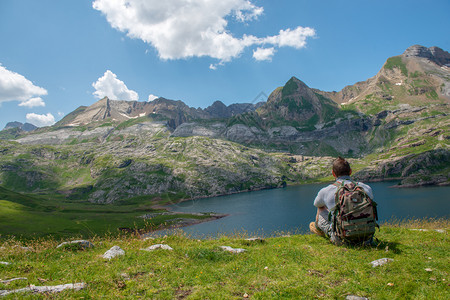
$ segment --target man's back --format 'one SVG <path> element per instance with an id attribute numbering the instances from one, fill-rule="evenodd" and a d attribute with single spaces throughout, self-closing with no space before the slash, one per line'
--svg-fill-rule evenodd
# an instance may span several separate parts
<path id="1" fill-rule="evenodd" d="M 341 185 L 342 181 L 345 184 L 353 182 L 349 176 L 342 176 L 336 179 L 337 186 L 336 184 L 331 184 L 326 187 L 321 189 L 318 193 L 314 201 L 314 206 L 321 207 L 325 206 L 328 210 L 333 211 L 336 204 L 335 201 L 335 195 L 338 189 L 338 185 Z M 355 184 L 362 187 L 371 199 L 373 199 L 373 192 L 370 186 L 366 184 L 359 182 L 355 182 Z"/>

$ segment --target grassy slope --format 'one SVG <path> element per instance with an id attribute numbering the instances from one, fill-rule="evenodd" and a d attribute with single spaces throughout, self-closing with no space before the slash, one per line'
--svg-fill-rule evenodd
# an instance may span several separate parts
<path id="1" fill-rule="evenodd" d="M 246 244 L 242 236 L 226 237 L 210 240 L 194 240 L 180 234 L 146 241 L 131 237 L 92 239 L 95 248 L 80 252 L 56 249 L 57 240 L 39 240 L 23 244 L 15 240 L 4 240 L 0 261 L 11 262 L 8 266 L 0 265 L 0 278 L 28 277 L 27 280 L 14 282 L 8 285 L 0 284 L 0 290 L 21 288 L 29 284 L 42 285 L 52 285 L 76 282 L 87 282 L 88 288 L 79 292 L 67 291 L 51 297 L 56 299 L 137 298 L 174 299 L 241 299 L 246 292 L 251 299 L 310 299 L 314 298 L 341 299 L 350 294 L 377 299 L 446 299 L 450 298 L 448 256 L 450 245 L 448 233 L 414 231 L 407 228 L 444 228 L 448 230 L 450 225 L 448 220 L 434 221 L 418 221 L 400 225 L 384 225 L 376 235 L 380 242 L 379 246 L 374 248 L 336 247 L 324 239 L 313 235 L 299 235 L 269 238 L 265 243 Z M 100 255 L 116 244 L 126 251 L 126 255 L 109 261 L 102 259 Z M 173 247 L 174 251 L 159 250 L 154 252 L 145 252 L 138 249 L 162 242 Z M 223 245 L 244 248 L 248 251 L 241 254 L 230 254 L 219 249 Z M 395 259 L 390 264 L 374 268 L 370 265 L 371 261 L 385 257 Z M 33 251 L 22 250 L 18 245 L 31 247 Z M 18 295 L 11 295 L 5 299 L 13 299 Z"/>
<path id="2" fill-rule="evenodd" d="M 207 218 L 207 216 L 175 215 L 163 215 L 147 220 L 137 217 L 150 213 L 160 212 L 151 208 L 151 198 L 140 197 L 138 201 L 131 201 L 125 204 L 109 205 L 98 205 L 87 202 L 69 201 L 59 196 L 30 196 L 12 192 L 0 187 L 0 238 L 11 235 L 26 238 L 52 236 L 59 238 L 78 236 L 88 238 L 96 235 L 117 234 L 119 228 L 125 228 L 145 230 L 155 228 L 161 225 L 170 224 L 171 219 L 182 218 Z"/>

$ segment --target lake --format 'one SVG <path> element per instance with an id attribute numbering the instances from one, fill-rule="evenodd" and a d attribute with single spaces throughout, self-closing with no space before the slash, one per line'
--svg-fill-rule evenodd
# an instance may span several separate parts
<path id="1" fill-rule="evenodd" d="M 309 231 L 309 223 L 315 219 L 316 208 L 312 204 L 317 192 L 327 184 L 310 184 L 308 185 L 292 186 L 284 188 L 258 191 L 188 201 L 169 206 L 172 211 L 183 212 L 212 212 L 229 214 L 229 216 L 216 220 L 181 228 L 185 232 L 194 237 L 216 237 L 222 234 L 231 234 L 244 231 L 250 235 L 267 236 L 288 232 L 293 233 L 304 233 Z M 374 199 L 378 204 L 379 223 L 393 219 L 423 218 L 427 217 L 438 218 L 443 217 L 448 218 L 450 210 L 450 186 L 438 187 L 404 188 L 391 188 L 397 182 L 377 182 L 370 184 L 374 192 Z"/>

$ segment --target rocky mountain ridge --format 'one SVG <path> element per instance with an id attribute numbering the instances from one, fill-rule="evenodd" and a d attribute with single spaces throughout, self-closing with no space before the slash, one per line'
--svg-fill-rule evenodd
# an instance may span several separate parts
<path id="1" fill-rule="evenodd" d="M 149 102 L 110 100 L 107 96 L 92 105 L 88 107 L 80 107 L 57 123 L 56 126 L 70 126 L 70 127 L 87 125 L 96 122 L 122 122 L 138 118 L 150 116 L 157 116 L 161 119 L 166 119 L 171 121 L 170 125 L 175 127 L 185 122 L 196 119 L 228 118 L 241 113 L 253 111 L 261 104 L 241 103 L 227 106 L 218 100 L 205 109 L 190 107 L 180 100 L 176 101 L 163 98 L 159 98 Z"/>
<path id="2" fill-rule="evenodd" d="M 267 102 L 261 105 L 225 105 L 219 101 L 205 109 L 190 108 L 182 102 L 161 98 L 148 103 L 116 101 L 105 98 L 88 107 L 80 107 L 53 127 L 37 129 L 31 133 L 0 142 L 0 184 L 16 191 L 41 192 L 55 190 L 72 199 L 88 199 L 93 202 L 110 203 L 144 195 L 156 198 L 187 199 L 302 183 L 328 176 L 331 156 L 341 155 L 351 157 L 356 179 L 373 180 L 399 179 L 405 184 L 448 184 L 450 180 L 450 105 L 447 93 L 450 75 L 446 65 L 439 65 L 426 57 L 428 52 L 414 46 L 405 55 L 389 58 L 378 74 L 373 78 L 342 90 L 338 96 L 353 98 L 340 105 L 330 100 L 337 95 L 311 89 L 302 81 L 294 77 L 271 93 Z M 446 62 L 446 56 L 436 49 L 430 49 L 429 53 L 441 64 Z M 344 90 L 354 93 L 345 96 Z"/>
<path id="3" fill-rule="evenodd" d="M 16 122 L 8 122 L 3 130 L 14 129 L 12 128 L 17 128 L 24 131 L 28 132 L 36 129 L 38 128 L 34 125 L 29 123 L 23 123 L 15 121 Z"/>
<path id="4" fill-rule="evenodd" d="M 340 92 L 325 92 L 318 90 L 314 90 L 338 103 L 350 103 L 366 99 L 376 99 L 391 100 L 396 97 L 401 98 L 404 103 L 410 103 L 415 104 L 421 101 L 427 100 L 435 100 L 441 96 L 450 102 L 450 53 L 437 47 L 432 47 L 428 48 L 418 45 L 414 45 L 405 50 L 402 55 L 389 58 L 378 73 L 373 77 L 365 81 L 359 82 L 353 85 L 344 87 Z"/>

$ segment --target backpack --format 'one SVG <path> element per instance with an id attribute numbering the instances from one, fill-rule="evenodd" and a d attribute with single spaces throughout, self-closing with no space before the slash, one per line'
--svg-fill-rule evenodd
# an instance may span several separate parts
<path id="1" fill-rule="evenodd" d="M 338 188 L 335 194 L 335 202 L 336 204 L 333 217 L 333 229 L 336 235 L 344 242 L 352 244 L 361 243 L 370 240 L 374 235 L 376 227 L 380 228 L 376 222 L 378 220 L 377 211 L 377 205 L 367 194 L 364 189 L 353 182 L 347 184 L 336 182 L 334 185 L 338 187 Z M 331 220 L 331 213 L 330 211 L 329 219 Z"/>

